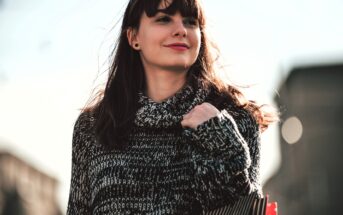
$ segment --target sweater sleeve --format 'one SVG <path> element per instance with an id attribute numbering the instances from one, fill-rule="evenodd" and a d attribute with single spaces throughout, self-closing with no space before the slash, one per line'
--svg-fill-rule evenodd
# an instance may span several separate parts
<path id="1" fill-rule="evenodd" d="M 87 153 L 87 148 L 85 144 L 85 129 L 87 125 L 85 122 L 85 115 L 81 114 L 76 121 L 74 126 L 72 142 L 72 163 L 71 180 L 70 187 L 68 204 L 67 209 L 67 215 L 77 215 L 81 214 L 86 215 L 90 214 L 90 193 L 88 176 Z"/>
<path id="2" fill-rule="evenodd" d="M 238 116 L 235 120 L 229 110 L 223 109 L 218 115 L 210 119 L 199 125 L 196 129 L 186 128 L 183 133 L 190 139 L 194 149 L 192 156 L 193 166 L 195 181 L 192 186 L 196 199 L 202 211 L 206 212 L 229 204 L 234 204 L 241 196 L 245 196 L 256 190 L 256 181 L 255 177 L 259 167 L 259 152 L 259 137 L 255 134 L 259 130 L 256 122 L 251 115 L 246 111 Z"/>

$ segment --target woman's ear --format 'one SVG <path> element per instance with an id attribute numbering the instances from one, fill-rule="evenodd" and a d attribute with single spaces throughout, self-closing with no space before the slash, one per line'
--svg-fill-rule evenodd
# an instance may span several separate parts
<path id="1" fill-rule="evenodd" d="M 131 27 L 129 29 L 128 27 L 126 34 L 127 32 L 127 37 L 129 45 L 134 49 L 136 50 L 140 50 L 140 48 L 139 44 L 137 40 L 137 30 Z"/>

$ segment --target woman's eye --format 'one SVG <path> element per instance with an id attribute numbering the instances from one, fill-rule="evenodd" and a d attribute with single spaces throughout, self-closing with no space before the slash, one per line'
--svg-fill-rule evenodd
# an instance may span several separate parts
<path id="1" fill-rule="evenodd" d="M 192 18 L 186 18 L 184 21 L 185 24 L 191 26 L 198 26 L 198 21 L 196 19 Z"/>
<path id="2" fill-rule="evenodd" d="M 158 17 L 157 22 L 159 22 L 166 23 L 170 21 L 171 19 L 171 18 L 167 16 L 164 16 L 159 18 Z"/>

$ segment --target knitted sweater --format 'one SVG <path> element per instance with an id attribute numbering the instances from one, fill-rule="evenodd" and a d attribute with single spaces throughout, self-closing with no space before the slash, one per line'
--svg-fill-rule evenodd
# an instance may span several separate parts
<path id="1" fill-rule="evenodd" d="M 236 108 L 229 104 L 224 108 L 220 110 L 220 114 L 202 123 L 195 129 L 181 127 L 182 116 L 196 106 L 208 100 L 209 92 L 199 88 L 195 89 L 188 84 L 171 97 L 159 103 L 155 102 L 140 92 L 139 99 L 140 108 L 137 112 L 133 127 L 128 139 L 128 147 L 124 150 L 107 150 L 96 141 L 93 126 L 95 118 L 91 113 L 81 113 L 75 123 L 72 142 L 72 174 L 67 212 L 67 215 L 92 214 L 96 215 L 113 214 L 117 215 L 128 214 L 160 215 L 193 214 L 201 214 L 229 204 L 235 203 L 240 197 L 253 193 L 262 197 L 262 191 L 259 179 L 260 141 L 260 133 L 257 123 L 248 111 Z"/>

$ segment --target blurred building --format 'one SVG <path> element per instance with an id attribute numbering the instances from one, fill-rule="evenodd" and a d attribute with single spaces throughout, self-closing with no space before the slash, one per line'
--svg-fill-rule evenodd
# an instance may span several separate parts
<path id="1" fill-rule="evenodd" d="M 341 214 L 343 210 L 343 205 L 341 201 L 343 198 L 343 173 L 342 169 L 343 159 L 343 63 L 342 65 L 330 65 L 301 67 L 293 69 L 288 77 L 280 88 L 279 95 L 276 99 L 282 113 L 282 122 L 280 128 L 280 139 L 282 160 L 281 167 L 276 175 L 267 182 L 264 187 L 264 192 L 270 194 L 270 199 L 278 201 L 279 215 L 300 215 L 309 214 L 313 215 L 334 214 Z"/>
<path id="2" fill-rule="evenodd" d="M 24 161 L 9 153 L 5 152 L 0 152 L 0 215 L 58 215 L 62 214 L 57 202 L 56 193 L 58 184 L 57 180 L 36 169 Z"/>

